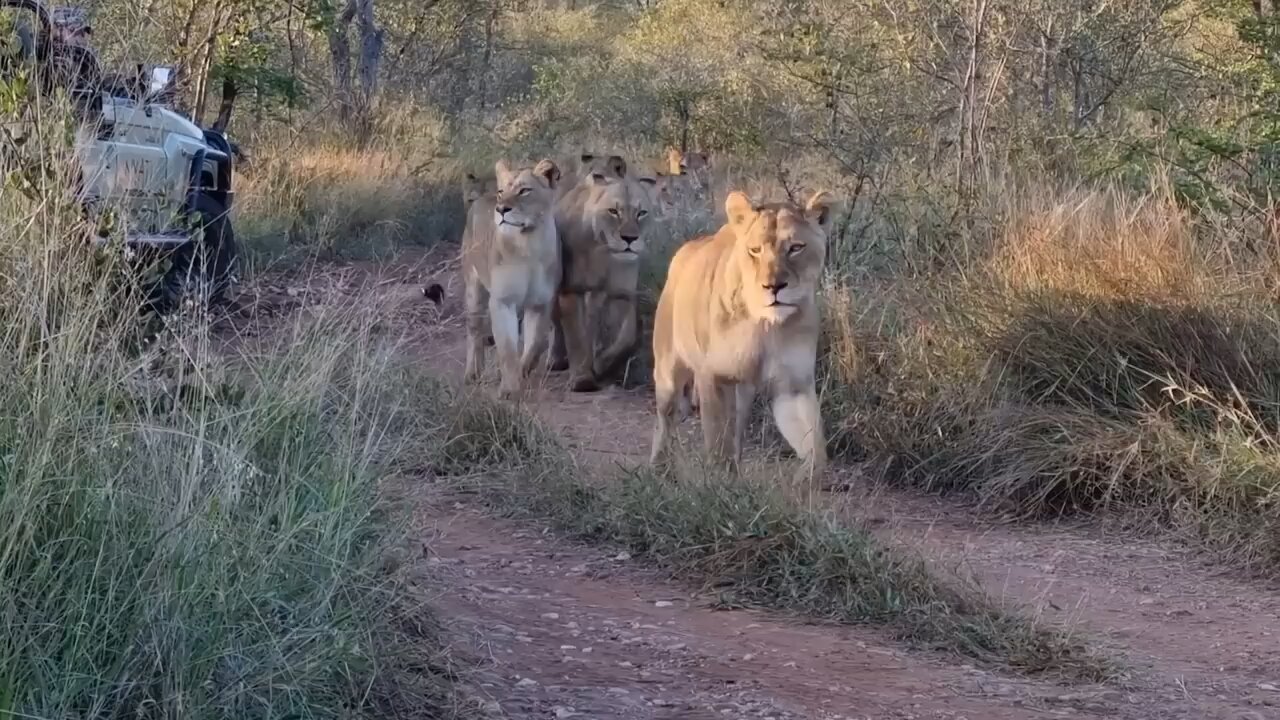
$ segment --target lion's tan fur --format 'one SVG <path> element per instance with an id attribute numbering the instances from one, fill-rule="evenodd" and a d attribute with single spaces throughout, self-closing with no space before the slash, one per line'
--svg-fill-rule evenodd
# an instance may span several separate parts
<path id="1" fill-rule="evenodd" d="M 577 169 L 565 173 L 560 184 L 560 191 L 561 197 L 568 195 L 585 180 L 621 179 L 626 173 L 627 169 L 626 161 L 619 155 L 605 155 L 600 153 L 584 151 L 580 154 L 575 163 L 566 165 Z"/>
<path id="2" fill-rule="evenodd" d="M 692 151 L 682 152 L 674 148 L 668 148 L 659 163 L 659 172 L 664 181 L 667 197 L 672 201 L 679 201 L 682 205 L 695 207 L 705 210 L 712 210 L 715 200 L 715 194 L 712 187 L 712 172 L 710 155 L 706 152 Z"/>
<path id="3" fill-rule="evenodd" d="M 651 193 L 644 182 L 626 177 L 625 163 L 616 176 L 593 175 L 563 196 L 556 206 L 556 222 L 561 235 L 563 264 L 552 356 L 552 369 L 571 369 L 571 387 L 577 391 L 597 390 L 599 381 L 613 374 L 636 349 L 638 329 L 634 311 L 639 259 L 645 250 L 644 232 L 651 213 Z M 598 337 L 603 337 L 603 346 L 597 357 L 595 346 Z"/>
<path id="4" fill-rule="evenodd" d="M 815 386 L 815 371 L 819 321 L 816 292 L 825 258 L 826 236 L 832 215 L 830 195 L 818 192 L 803 207 L 788 202 L 755 206 L 742 192 L 733 192 L 725 201 L 726 223 L 716 234 L 688 241 L 673 256 L 658 305 L 653 334 L 654 373 L 658 410 L 652 456 L 656 463 L 665 452 L 685 387 L 692 384 L 697 392 L 706 448 L 721 459 L 736 463 L 740 459 L 742 436 L 755 393 L 763 389 L 772 401 L 776 421 L 784 437 L 805 462 L 807 475 L 821 474 L 827 460 Z"/>
<path id="5" fill-rule="evenodd" d="M 636 178 L 647 192 L 647 198 L 651 207 L 661 217 L 669 217 L 675 212 L 676 198 L 678 193 L 682 191 L 679 181 L 679 176 L 674 176 L 666 172 L 660 167 L 644 168 L 637 174 Z"/>
<path id="6" fill-rule="evenodd" d="M 666 172 L 671 175 L 700 174 L 706 171 L 710 164 L 710 156 L 705 152 L 690 151 L 682 152 L 674 148 L 668 148 L 666 154 Z"/>
<path id="7" fill-rule="evenodd" d="M 487 175 L 480 177 L 468 172 L 463 179 L 462 190 L 464 207 L 469 211 L 473 203 L 478 199 L 487 195 L 491 196 L 497 191 L 497 182 L 495 177 Z"/>
<path id="8" fill-rule="evenodd" d="M 560 246 L 553 213 L 560 173 L 555 163 L 545 159 L 533 167 L 512 168 L 503 160 L 495 165 L 495 191 L 491 194 L 479 192 L 471 200 L 462 247 L 462 270 L 466 286 L 468 348 L 465 374 L 467 381 L 478 381 L 483 367 L 486 311 L 491 326 L 499 362 L 502 395 L 511 396 L 520 391 L 523 376 L 531 372 L 545 351 L 552 305 L 560 279 Z M 519 354 L 521 316 L 525 332 L 523 357 Z"/>

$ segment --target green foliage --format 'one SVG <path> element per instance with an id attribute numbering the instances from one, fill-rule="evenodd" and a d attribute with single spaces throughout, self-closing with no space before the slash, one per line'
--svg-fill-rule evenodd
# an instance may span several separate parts
<path id="1" fill-rule="evenodd" d="M 244 92 L 251 92 L 256 103 L 267 109 L 277 102 L 287 107 L 303 104 L 306 99 L 305 89 L 297 75 L 278 65 L 275 61 L 278 47 L 273 38 L 265 33 L 255 32 L 243 22 L 229 32 L 220 35 L 217 46 L 220 59 L 211 69 L 211 78 L 216 84 L 228 79 Z"/>
<path id="2" fill-rule="evenodd" d="M 1246 3 L 1231 1 L 1211 4 L 1212 16 L 1230 21 L 1239 44 L 1235 51 L 1213 59 L 1212 72 L 1236 101 L 1221 115 L 1198 114 L 1170 116 L 1165 134 L 1136 143 L 1124 159 L 1128 164 L 1149 165 L 1150 157 L 1173 167 L 1173 181 L 1183 200 L 1195 207 L 1226 213 L 1238 210 L 1248 213 L 1267 212 L 1280 186 L 1280 16 L 1265 10 L 1255 11 Z"/>
<path id="3" fill-rule="evenodd" d="M 393 391 L 400 380 L 392 356 L 370 336 L 374 318 L 357 308 L 319 310 L 241 356 L 214 354 L 208 327 L 175 317 L 144 357 L 138 357 L 138 306 L 129 283 L 118 282 L 119 255 L 94 253 L 87 245 L 66 129 L 75 127 L 65 107 L 44 103 L 22 145 L 44 168 L 22 175 L 31 192 L 0 191 L 0 407 L 0 617 L 0 713 L 33 717 L 166 717 L 225 718 L 442 716 L 446 686 L 434 668 L 436 647 L 429 631 L 409 637 L 409 626 L 430 627 L 405 579 L 387 563 L 399 530 L 377 490 L 401 446 L 406 421 Z"/>

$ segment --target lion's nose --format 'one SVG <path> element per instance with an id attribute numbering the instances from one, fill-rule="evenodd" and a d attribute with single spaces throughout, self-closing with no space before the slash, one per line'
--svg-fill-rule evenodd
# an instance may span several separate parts
<path id="1" fill-rule="evenodd" d="M 785 281 L 773 281 L 773 284 L 763 284 L 764 289 L 774 291 L 772 292 L 776 293 L 780 291 L 786 287 L 788 283 Z"/>
<path id="2" fill-rule="evenodd" d="M 509 212 L 512 208 L 509 206 L 501 205 L 496 208 L 496 210 L 500 215 L 504 215 Z"/>
<path id="3" fill-rule="evenodd" d="M 629 246 L 633 243 L 639 239 L 639 236 L 628 236 L 624 235 L 620 237 L 626 245 Z"/>

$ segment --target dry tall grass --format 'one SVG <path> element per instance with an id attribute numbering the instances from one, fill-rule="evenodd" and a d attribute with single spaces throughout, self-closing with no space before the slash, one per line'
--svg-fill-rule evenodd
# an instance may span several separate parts
<path id="1" fill-rule="evenodd" d="M 159 717 L 228 718 L 440 716 L 448 711 L 447 687 L 436 667 L 438 645 L 416 594 L 386 562 L 398 531 L 376 490 L 402 440 L 395 358 L 368 330 L 375 323 L 353 308 L 320 309 L 290 331 L 232 363 L 213 349 L 206 325 L 174 322 L 153 348 L 167 347 L 178 361 L 162 374 L 139 351 L 139 299 L 114 247 L 96 253 L 89 245 L 68 172 L 25 176 L 30 194 L 7 185 L 0 194 L 0 427 L 0 605 L 4 619 L 0 642 L 0 714 L 16 717 Z M 56 127 L 25 145 L 56 168 L 73 169 L 69 151 Z"/>
<path id="2" fill-rule="evenodd" d="M 461 176 L 460 164 L 448 157 L 448 142 L 442 122 L 429 114 L 392 113 L 383 117 L 382 126 L 371 143 L 359 147 L 332 129 L 287 133 L 279 130 L 254 139 L 255 156 L 237 177 L 236 227 L 256 267 L 277 263 L 292 264 L 304 259 L 369 259 L 386 257 L 407 246 L 429 247 L 439 242 L 459 239 L 465 219 L 457 190 Z"/>
<path id="3" fill-rule="evenodd" d="M 1003 229 L 967 268 L 908 282 L 841 285 L 828 295 L 826 363 L 837 450 L 866 452 L 890 463 L 890 477 L 937 490 L 967 490 L 989 506 L 1027 516 L 1106 512 L 1138 519 L 1207 543 L 1248 568 L 1271 575 L 1280 572 L 1280 451 L 1276 438 L 1280 415 L 1280 319 L 1263 270 L 1230 252 L 1236 239 L 1195 223 L 1164 192 L 1137 197 L 1117 191 L 1074 191 L 1066 193 L 1025 192 L 1009 196 Z"/>

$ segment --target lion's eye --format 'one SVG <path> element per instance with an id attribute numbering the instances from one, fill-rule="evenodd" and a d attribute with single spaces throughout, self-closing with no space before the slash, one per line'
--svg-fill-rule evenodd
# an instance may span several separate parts
<path id="1" fill-rule="evenodd" d="M 528 194 L 532 191 L 531 188 L 526 187 L 521 189 L 518 193 L 519 196 L 524 196 Z"/>
<path id="2" fill-rule="evenodd" d="M 617 208 L 609 208 L 608 211 L 611 215 L 616 217 L 619 216 L 619 212 Z"/>
<path id="3" fill-rule="evenodd" d="M 748 250 L 749 254 L 754 257 L 759 257 L 762 251 L 762 247 L 760 246 L 749 247 Z"/>
<path id="4" fill-rule="evenodd" d="M 806 245 L 797 243 L 798 244 L 792 244 L 788 249 L 788 255 L 795 255 L 802 251 Z"/>
<path id="5" fill-rule="evenodd" d="M 636 217 L 637 219 L 641 219 L 648 215 L 648 211 L 644 210 L 641 210 L 637 212 Z"/>

